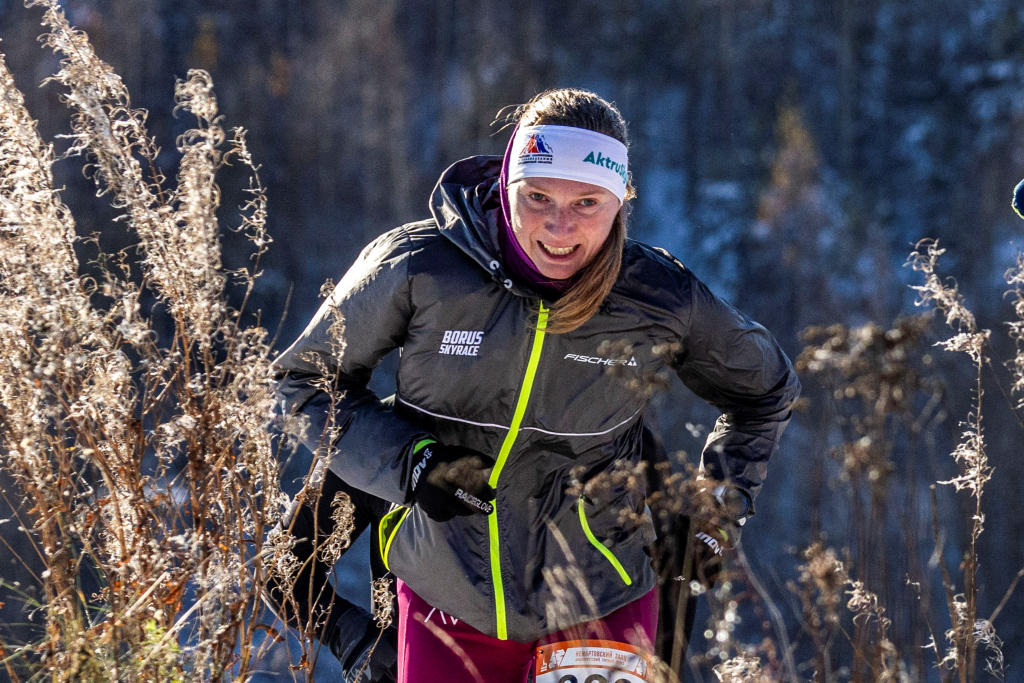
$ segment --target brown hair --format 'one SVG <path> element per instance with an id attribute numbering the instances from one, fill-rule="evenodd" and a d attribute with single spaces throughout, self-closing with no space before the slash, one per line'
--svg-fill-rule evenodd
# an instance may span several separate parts
<path id="1" fill-rule="evenodd" d="M 546 330 L 552 333 L 564 333 L 577 329 L 594 315 L 610 292 L 619 272 L 626 238 L 631 199 L 636 195 L 631 176 L 627 184 L 625 200 L 614 221 L 610 234 L 597 254 L 578 274 L 576 283 L 552 305 Z M 628 147 L 629 143 L 625 120 L 615 106 L 593 93 L 569 88 L 544 91 L 513 111 L 512 118 L 522 126 L 535 125 L 561 125 L 587 129 L 613 137 Z"/>

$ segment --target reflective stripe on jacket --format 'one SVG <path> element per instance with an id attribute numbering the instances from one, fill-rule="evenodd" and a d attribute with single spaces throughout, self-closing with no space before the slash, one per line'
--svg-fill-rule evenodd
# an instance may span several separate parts
<path id="1" fill-rule="evenodd" d="M 381 542 L 387 567 L 432 605 L 492 636 L 528 642 L 568 625 L 603 616 L 650 591 L 656 580 L 645 549 L 655 538 L 641 478 L 627 475 L 639 461 L 642 420 L 649 398 L 644 379 L 664 369 L 673 370 L 693 392 L 723 412 L 703 451 L 706 471 L 756 495 L 800 387 L 790 363 L 770 334 L 718 297 L 670 254 L 631 240 L 626 244 L 621 271 L 611 293 L 595 316 L 570 334 L 546 334 L 546 302 L 508 279 L 499 253 L 496 184 L 501 158 L 473 156 L 446 170 L 430 200 L 434 219 L 402 226 L 381 236 L 365 249 L 299 338 L 276 362 L 283 377 L 277 390 L 284 410 L 308 417 L 305 444 L 316 451 L 333 406 L 321 386 L 325 372 L 345 394 L 334 407 L 338 437 L 330 468 L 350 484 L 402 506 L 408 506 L 414 444 L 427 436 L 487 453 L 497 461 L 490 480 L 497 490 L 494 513 L 435 523 L 414 506 L 397 508 L 381 523 Z M 388 352 L 401 349 L 393 411 L 366 387 L 372 371 Z M 344 320 L 343 348 L 331 338 L 332 310 Z"/>

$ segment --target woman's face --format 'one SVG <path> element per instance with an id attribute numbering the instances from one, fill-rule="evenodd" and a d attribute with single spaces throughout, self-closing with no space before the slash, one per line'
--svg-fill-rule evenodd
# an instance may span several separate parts
<path id="1" fill-rule="evenodd" d="M 551 279 L 568 279 L 594 258 L 608 237 L 620 207 L 617 197 L 605 188 L 573 180 L 546 178 L 526 178 L 508 186 L 512 228 L 519 243 L 542 275 Z"/>

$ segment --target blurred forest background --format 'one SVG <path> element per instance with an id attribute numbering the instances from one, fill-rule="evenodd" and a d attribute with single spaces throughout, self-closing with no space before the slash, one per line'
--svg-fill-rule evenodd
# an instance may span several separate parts
<path id="1" fill-rule="evenodd" d="M 318 306 L 317 291 L 327 278 L 338 279 L 364 244 L 386 229 L 427 216 L 427 197 L 442 169 L 463 156 L 501 153 L 509 135 L 492 122 L 499 110 L 552 86 L 589 88 L 617 104 L 631 125 L 631 167 L 638 190 L 631 236 L 669 250 L 717 291 L 770 329 L 795 360 L 806 344 L 800 332 L 811 325 L 892 326 L 900 315 L 921 313 L 914 303 L 922 275 L 903 265 L 917 240 L 936 237 L 947 250 L 939 271 L 956 279 L 980 326 L 992 330 L 992 362 L 984 374 L 986 438 L 994 476 L 982 501 L 986 529 L 979 542 L 980 617 L 991 614 L 1024 563 L 1024 523 L 1021 423 L 1002 363 L 1015 353 L 1004 322 L 1014 317 L 1003 274 L 1016 263 L 1023 225 L 1010 208 L 1011 189 L 1024 174 L 1024 6 L 1014 0 L 530 0 L 215 0 L 68 0 L 69 17 L 123 77 L 136 107 L 149 109 L 149 129 L 163 148 L 159 163 L 170 176 L 178 161 L 173 141 L 189 124 L 173 117 L 173 82 L 191 68 L 209 69 L 227 126 L 245 126 L 268 191 L 271 246 L 254 305 L 282 348 L 295 337 Z M 786 582 L 796 579 L 800 551 L 816 540 L 854 552 L 848 571 L 878 594 L 915 679 L 938 678 L 921 623 L 928 613 L 939 636 L 949 627 L 935 555 L 928 486 L 957 474 L 950 453 L 972 406 L 973 370 L 967 359 L 931 346 L 950 335 L 939 317 L 905 345 L 904 368 L 919 381 L 903 413 L 882 421 L 889 449 L 864 466 L 833 451 L 859 433 L 855 415 L 864 403 L 837 400 L 827 379 L 804 375 L 806 403 L 787 433 L 742 542 L 751 565 L 780 609 L 791 640 L 803 648 L 804 609 Z M 0 40 L 45 140 L 68 131 L 68 116 L 53 87 L 35 87 L 56 69 L 56 58 L 38 46 L 39 13 L 11 0 L 0 0 Z M 102 230 L 101 244 L 108 253 L 129 244 L 123 231 L 110 225 L 114 212 L 72 161 L 60 161 L 54 170 L 83 235 Z M 696 454 L 715 415 L 677 384 L 654 400 L 659 424 L 669 449 Z M 973 506 L 949 486 L 937 487 L 944 557 L 954 570 L 963 556 Z M 1012 595 L 994 625 L 1004 644 L 1008 680 L 1024 681 L 1024 590 Z M 226 213 L 243 202 L 241 175 L 229 168 L 219 179 Z M 249 258 L 240 236 L 225 234 L 225 267 L 240 267 Z M 737 629 L 736 638 L 755 643 L 768 634 L 757 618 L 747 618 Z M 16 603 L 7 599 L 0 621 L 22 621 Z M 357 557 L 347 582 L 365 594 Z M 290 485 L 306 469 L 298 462 L 288 472 Z M 906 582 L 922 582 L 924 606 Z M 378 372 L 376 386 L 388 393 L 387 372 Z M 701 635 L 693 649 L 709 647 Z"/>

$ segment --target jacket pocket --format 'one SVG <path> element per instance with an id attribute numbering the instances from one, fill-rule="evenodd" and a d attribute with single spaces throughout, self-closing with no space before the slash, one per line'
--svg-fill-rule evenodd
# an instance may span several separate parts
<path id="1" fill-rule="evenodd" d="M 590 527 L 585 510 L 585 497 L 580 495 L 577 505 L 579 520 L 585 535 L 590 543 L 603 555 L 616 571 L 626 586 L 632 585 L 632 580 L 621 563 L 610 549 L 595 536 Z"/>
<path id="2" fill-rule="evenodd" d="M 378 540 L 381 558 L 385 568 L 390 571 L 389 560 L 389 554 L 392 543 L 397 535 L 398 531 L 411 509 L 407 507 L 396 507 L 385 514 L 382 518 L 378 526 Z"/>

